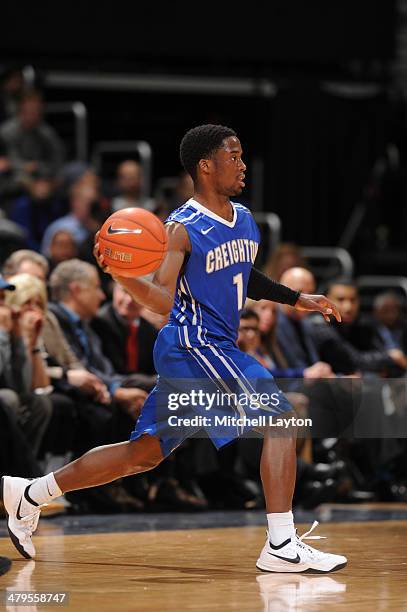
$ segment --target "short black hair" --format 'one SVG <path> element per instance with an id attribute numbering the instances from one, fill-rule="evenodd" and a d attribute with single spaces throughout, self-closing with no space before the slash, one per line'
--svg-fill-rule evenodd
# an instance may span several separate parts
<path id="1" fill-rule="evenodd" d="M 240 314 L 240 319 L 244 320 L 251 319 L 256 319 L 259 323 L 259 316 L 255 310 L 248 308 L 244 308 Z"/>
<path id="2" fill-rule="evenodd" d="M 325 289 L 325 293 L 329 293 L 332 289 L 335 286 L 340 285 L 353 288 L 358 292 L 358 287 L 356 282 L 352 279 L 348 277 L 344 276 L 340 277 L 337 277 L 328 281 L 326 284 Z"/>
<path id="3" fill-rule="evenodd" d="M 181 162 L 184 168 L 191 176 L 193 180 L 196 180 L 196 169 L 197 165 L 201 159 L 210 158 L 215 151 L 222 147 L 224 139 L 232 136 L 236 136 L 236 132 L 232 129 L 226 126 L 210 124 L 205 124 L 191 129 L 183 136 L 180 146 L 180 156 Z"/>

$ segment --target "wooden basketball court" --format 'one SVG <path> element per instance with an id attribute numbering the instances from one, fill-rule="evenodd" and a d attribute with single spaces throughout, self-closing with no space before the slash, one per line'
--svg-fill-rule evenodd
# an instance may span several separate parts
<path id="1" fill-rule="evenodd" d="M 0 539 L 0 554 L 13 558 L 13 566 L 9 573 L 0 578 L 0 590 L 15 591 L 67 592 L 69 596 L 68 606 L 62 609 L 79 610 L 140 610 L 144 611 L 215 610 L 261 611 L 322 610 L 331 605 L 333 610 L 366 611 L 407 610 L 407 521 L 385 521 L 323 524 L 318 528 L 319 534 L 329 536 L 326 540 L 316 541 L 314 545 L 324 550 L 345 554 L 349 560 L 348 567 L 335 573 L 326 575 L 272 574 L 262 573 L 255 569 L 256 556 L 264 543 L 265 531 L 262 527 L 245 527 L 95 534 L 77 535 L 61 535 L 60 528 L 44 520 L 35 541 L 38 557 L 36 561 L 27 561 L 18 556 L 6 538 Z M 7 610 L 41 610 L 43 605 L 28 607 L 9 606 Z M 300 526 L 299 533 L 304 532 L 309 526 Z M 63 606 L 47 606 L 47 609 L 59 609 Z"/>

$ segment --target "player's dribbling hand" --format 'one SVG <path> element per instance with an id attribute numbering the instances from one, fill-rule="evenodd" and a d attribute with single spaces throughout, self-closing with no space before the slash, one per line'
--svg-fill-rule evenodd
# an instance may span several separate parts
<path id="1" fill-rule="evenodd" d="M 108 266 L 105 262 L 103 256 L 100 252 L 100 247 L 98 239 L 99 235 L 99 231 L 95 234 L 94 241 L 93 254 L 98 264 L 98 265 L 105 273 L 112 274 Z"/>
<path id="2" fill-rule="evenodd" d="M 296 310 L 314 312 L 312 311 L 320 312 L 324 317 L 327 322 L 330 322 L 330 316 L 334 316 L 337 321 L 341 323 L 341 316 L 335 304 L 323 295 L 319 295 L 301 294 L 294 307 Z"/>

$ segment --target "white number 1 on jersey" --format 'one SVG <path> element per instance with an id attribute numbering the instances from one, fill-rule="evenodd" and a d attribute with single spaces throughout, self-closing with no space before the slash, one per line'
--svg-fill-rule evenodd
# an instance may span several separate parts
<path id="1" fill-rule="evenodd" d="M 238 310 L 240 311 L 243 307 L 243 276 L 241 272 L 233 277 L 233 284 L 238 286 L 237 287 L 237 294 Z"/>

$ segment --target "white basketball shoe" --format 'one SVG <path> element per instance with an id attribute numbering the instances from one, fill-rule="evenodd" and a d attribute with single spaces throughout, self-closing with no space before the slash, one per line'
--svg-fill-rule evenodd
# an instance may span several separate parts
<path id="1" fill-rule="evenodd" d="M 25 490 L 34 480 L 15 477 L 3 476 L 1 480 L 0 493 L 0 498 L 3 502 L 7 516 L 7 526 L 10 537 L 15 547 L 22 556 L 28 559 L 35 558 L 35 548 L 32 542 L 31 538 L 37 527 L 41 511 L 41 507 L 30 503 L 24 495 Z"/>
<path id="2" fill-rule="evenodd" d="M 273 545 L 268 534 L 266 543 L 256 564 L 257 568 L 263 571 L 274 572 L 326 573 L 336 571 L 346 566 L 348 560 L 344 556 L 327 553 L 317 550 L 308 545 L 303 542 L 304 539 L 322 539 L 324 536 L 308 536 L 319 523 L 315 520 L 311 529 L 301 536 L 296 535 L 277 546 Z"/>

